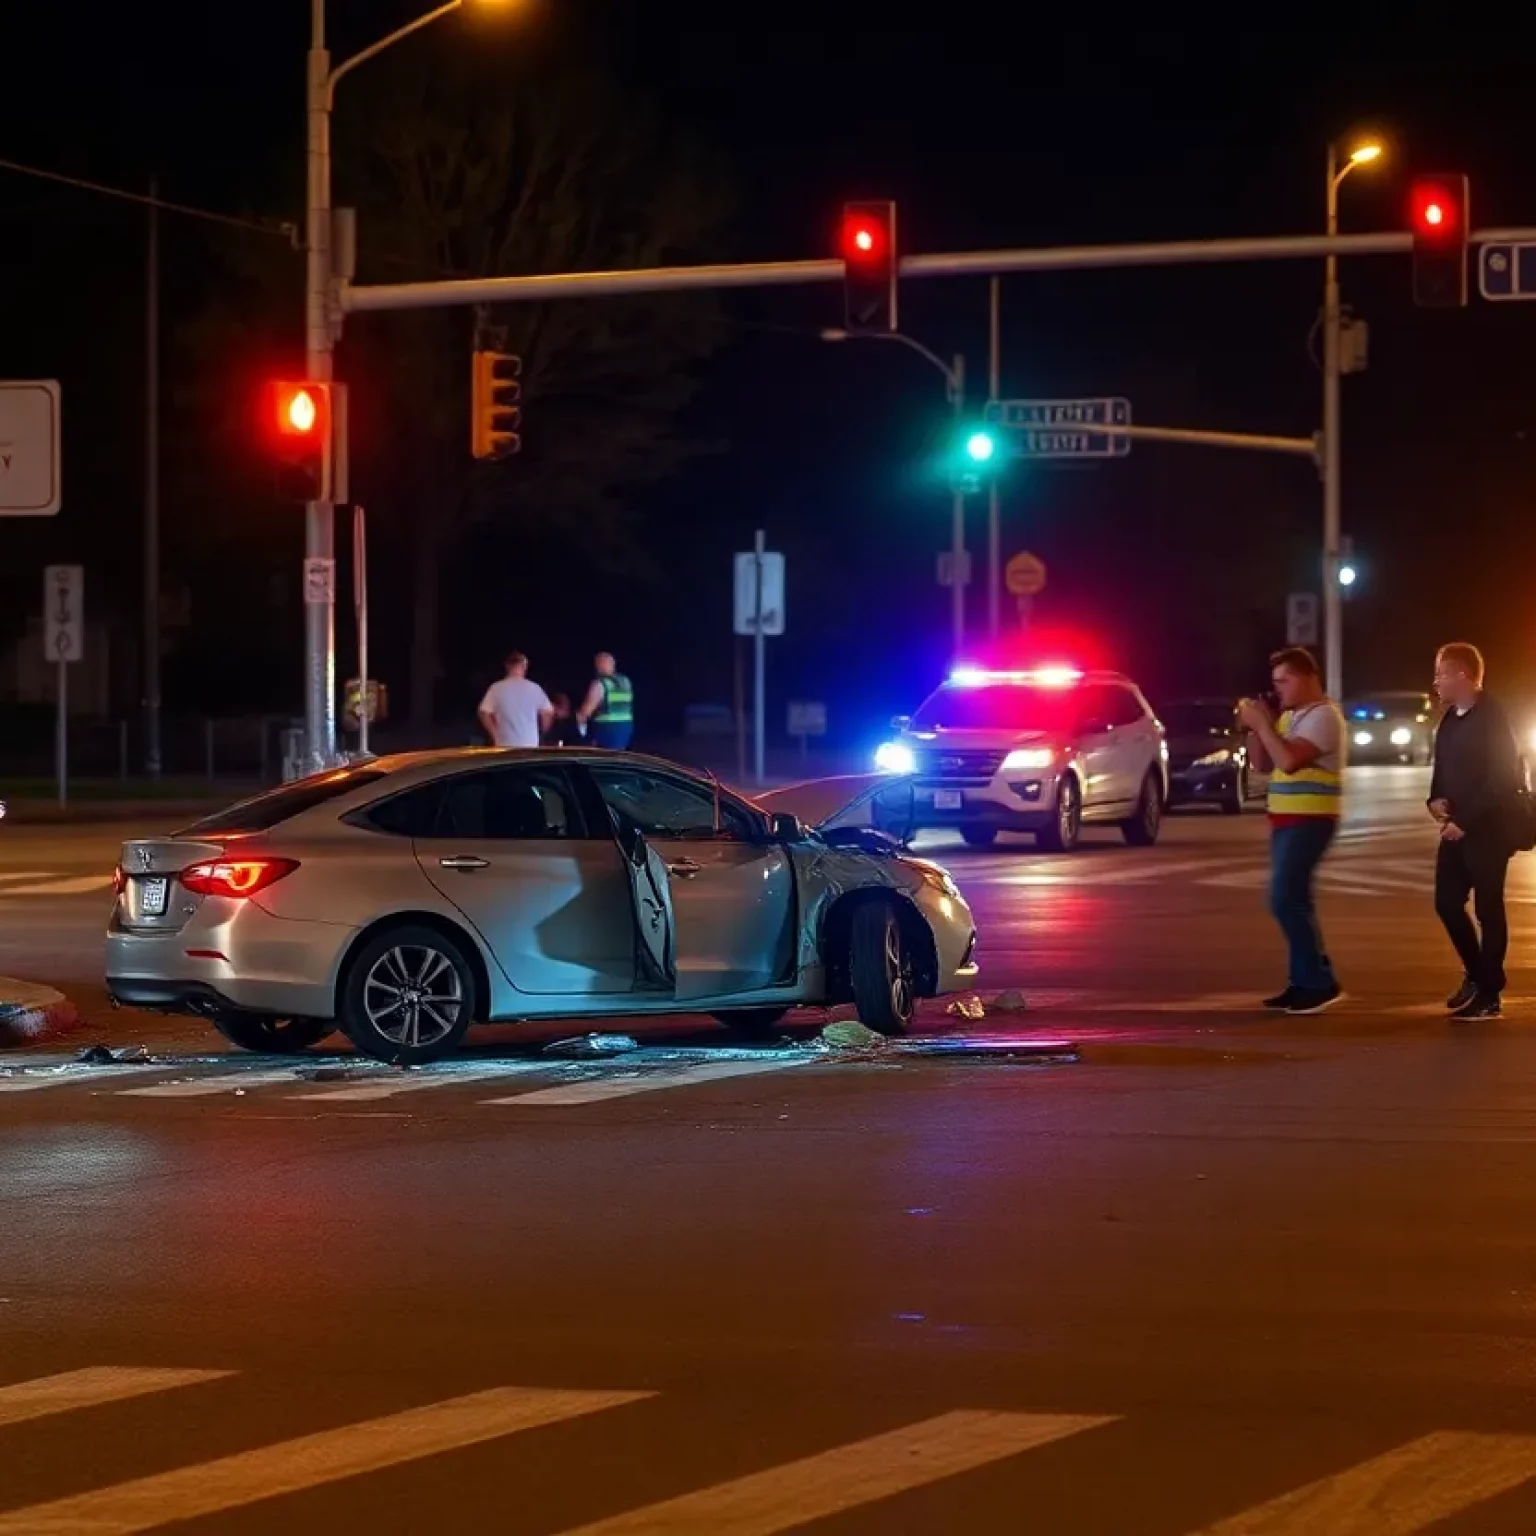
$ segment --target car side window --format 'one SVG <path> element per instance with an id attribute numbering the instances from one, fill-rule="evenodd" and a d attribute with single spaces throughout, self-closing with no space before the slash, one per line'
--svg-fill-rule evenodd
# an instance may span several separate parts
<path id="1" fill-rule="evenodd" d="M 617 816 L 622 827 L 634 828 L 649 839 L 706 839 L 715 836 L 715 794 L 709 786 L 636 768 L 591 766 L 589 772 L 606 806 Z M 755 829 L 740 808 L 722 798 L 720 806 L 721 829 L 724 836 L 744 841 L 750 840 Z"/>
<path id="2" fill-rule="evenodd" d="M 436 840 L 491 841 L 572 840 L 587 836 L 574 788 L 564 768 L 520 766 L 490 769 L 456 776 L 442 782 L 439 810 L 432 832 L 423 834 Z"/>
<path id="3" fill-rule="evenodd" d="M 1108 726 L 1112 712 L 1108 689 L 1101 685 L 1090 685 L 1081 689 L 1076 700 L 1076 728 L 1079 732 L 1102 731 Z"/>
<path id="4" fill-rule="evenodd" d="M 383 800 L 361 810 L 353 820 L 360 825 L 395 836 L 411 838 L 426 838 L 432 836 L 438 821 L 442 799 L 442 782 L 433 782 Z"/>
<path id="5" fill-rule="evenodd" d="M 1114 686 L 1105 690 L 1110 696 L 1108 702 L 1110 723 L 1116 727 L 1130 726 L 1140 722 L 1144 717 L 1144 710 L 1138 697 L 1128 688 L 1121 686 Z"/>

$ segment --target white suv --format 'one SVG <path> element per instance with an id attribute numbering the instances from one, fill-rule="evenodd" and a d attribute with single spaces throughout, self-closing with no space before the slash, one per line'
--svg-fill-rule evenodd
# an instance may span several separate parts
<path id="1" fill-rule="evenodd" d="M 1164 730 L 1137 686 L 1121 673 L 1048 668 L 1025 672 L 960 668 L 909 717 L 894 721 L 900 735 L 880 747 L 875 760 L 883 771 L 909 776 L 915 795 L 914 829 L 958 828 L 967 844 L 986 847 L 1003 831 L 1033 833 L 1041 847 L 1060 852 L 1076 847 L 1083 825 L 1116 824 L 1132 845 L 1149 846 L 1157 840 L 1167 799 L 1167 750 Z"/>

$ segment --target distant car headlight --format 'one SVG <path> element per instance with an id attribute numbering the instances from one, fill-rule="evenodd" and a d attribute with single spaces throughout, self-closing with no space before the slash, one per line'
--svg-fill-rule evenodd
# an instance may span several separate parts
<path id="1" fill-rule="evenodd" d="M 1390 735 L 1390 743 L 1395 746 L 1403 747 L 1409 745 L 1412 740 L 1412 731 L 1405 727 L 1400 727 L 1393 730 Z"/>
<path id="2" fill-rule="evenodd" d="M 902 742 L 888 742 L 881 745 L 875 753 L 875 766 L 880 771 L 895 774 L 912 774 L 916 768 L 916 758 L 911 748 Z"/>
<path id="3" fill-rule="evenodd" d="M 1356 732 L 1353 738 L 1354 744 L 1358 746 L 1368 746 L 1372 744 L 1374 740 L 1373 732 L 1362 730 Z"/>
<path id="4" fill-rule="evenodd" d="M 1042 770 L 1051 767 L 1057 757 L 1053 748 L 1023 748 L 1009 751 L 1002 764 L 1003 771 L 1020 770 Z"/>
<path id="5" fill-rule="evenodd" d="M 1232 760 L 1233 754 L 1230 748 L 1221 748 L 1195 759 L 1194 767 L 1212 767 L 1224 765 Z"/>

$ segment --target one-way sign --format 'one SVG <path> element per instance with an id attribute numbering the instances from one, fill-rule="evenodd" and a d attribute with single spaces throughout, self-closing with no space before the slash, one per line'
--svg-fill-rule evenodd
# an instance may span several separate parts
<path id="1" fill-rule="evenodd" d="M 1131 402 L 1118 396 L 1093 399 L 1008 400 L 990 401 L 985 408 L 985 421 L 1004 430 L 1007 449 L 1016 457 L 1048 459 L 1118 458 L 1130 454 L 1131 439 L 1106 430 L 1089 431 L 1085 428 L 1110 429 L 1131 424 Z"/>

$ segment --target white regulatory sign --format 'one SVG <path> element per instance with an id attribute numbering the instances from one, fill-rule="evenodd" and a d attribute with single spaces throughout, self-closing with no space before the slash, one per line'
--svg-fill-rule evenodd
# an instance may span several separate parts
<path id="1" fill-rule="evenodd" d="M 782 636 L 785 631 L 785 557 L 782 552 L 765 552 L 761 555 L 761 632 L 766 636 Z M 752 635 L 758 632 L 758 556 L 752 551 L 736 553 L 734 568 L 734 634 Z"/>
<path id="2" fill-rule="evenodd" d="M 788 734 L 794 737 L 825 737 L 827 730 L 827 711 L 825 703 L 820 701 L 795 701 L 788 705 Z"/>
<path id="3" fill-rule="evenodd" d="M 336 563 L 333 559 L 319 558 L 307 558 L 304 563 L 304 597 L 306 604 L 321 605 L 331 605 L 335 604 Z"/>
<path id="4" fill-rule="evenodd" d="M 43 620 L 44 658 L 51 663 L 73 663 L 82 660 L 84 633 L 83 598 L 83 567 L 58 565 L 45 568 Z"/>
<path id="5" fill-rule="evenodd" d="M 1297 592 L 1289 595 L 1287 602 L 1287 644 L 1298 646 L 1316 646 L 1319 638 L 1319 603 L 1316 594 L 1308 592 Z"/>
<path id="6" fill-rule="evenodd" d="M 61 507 L 60 386 L 55 380 L 0 381 L 0 516 L 53 516 Z"/>

